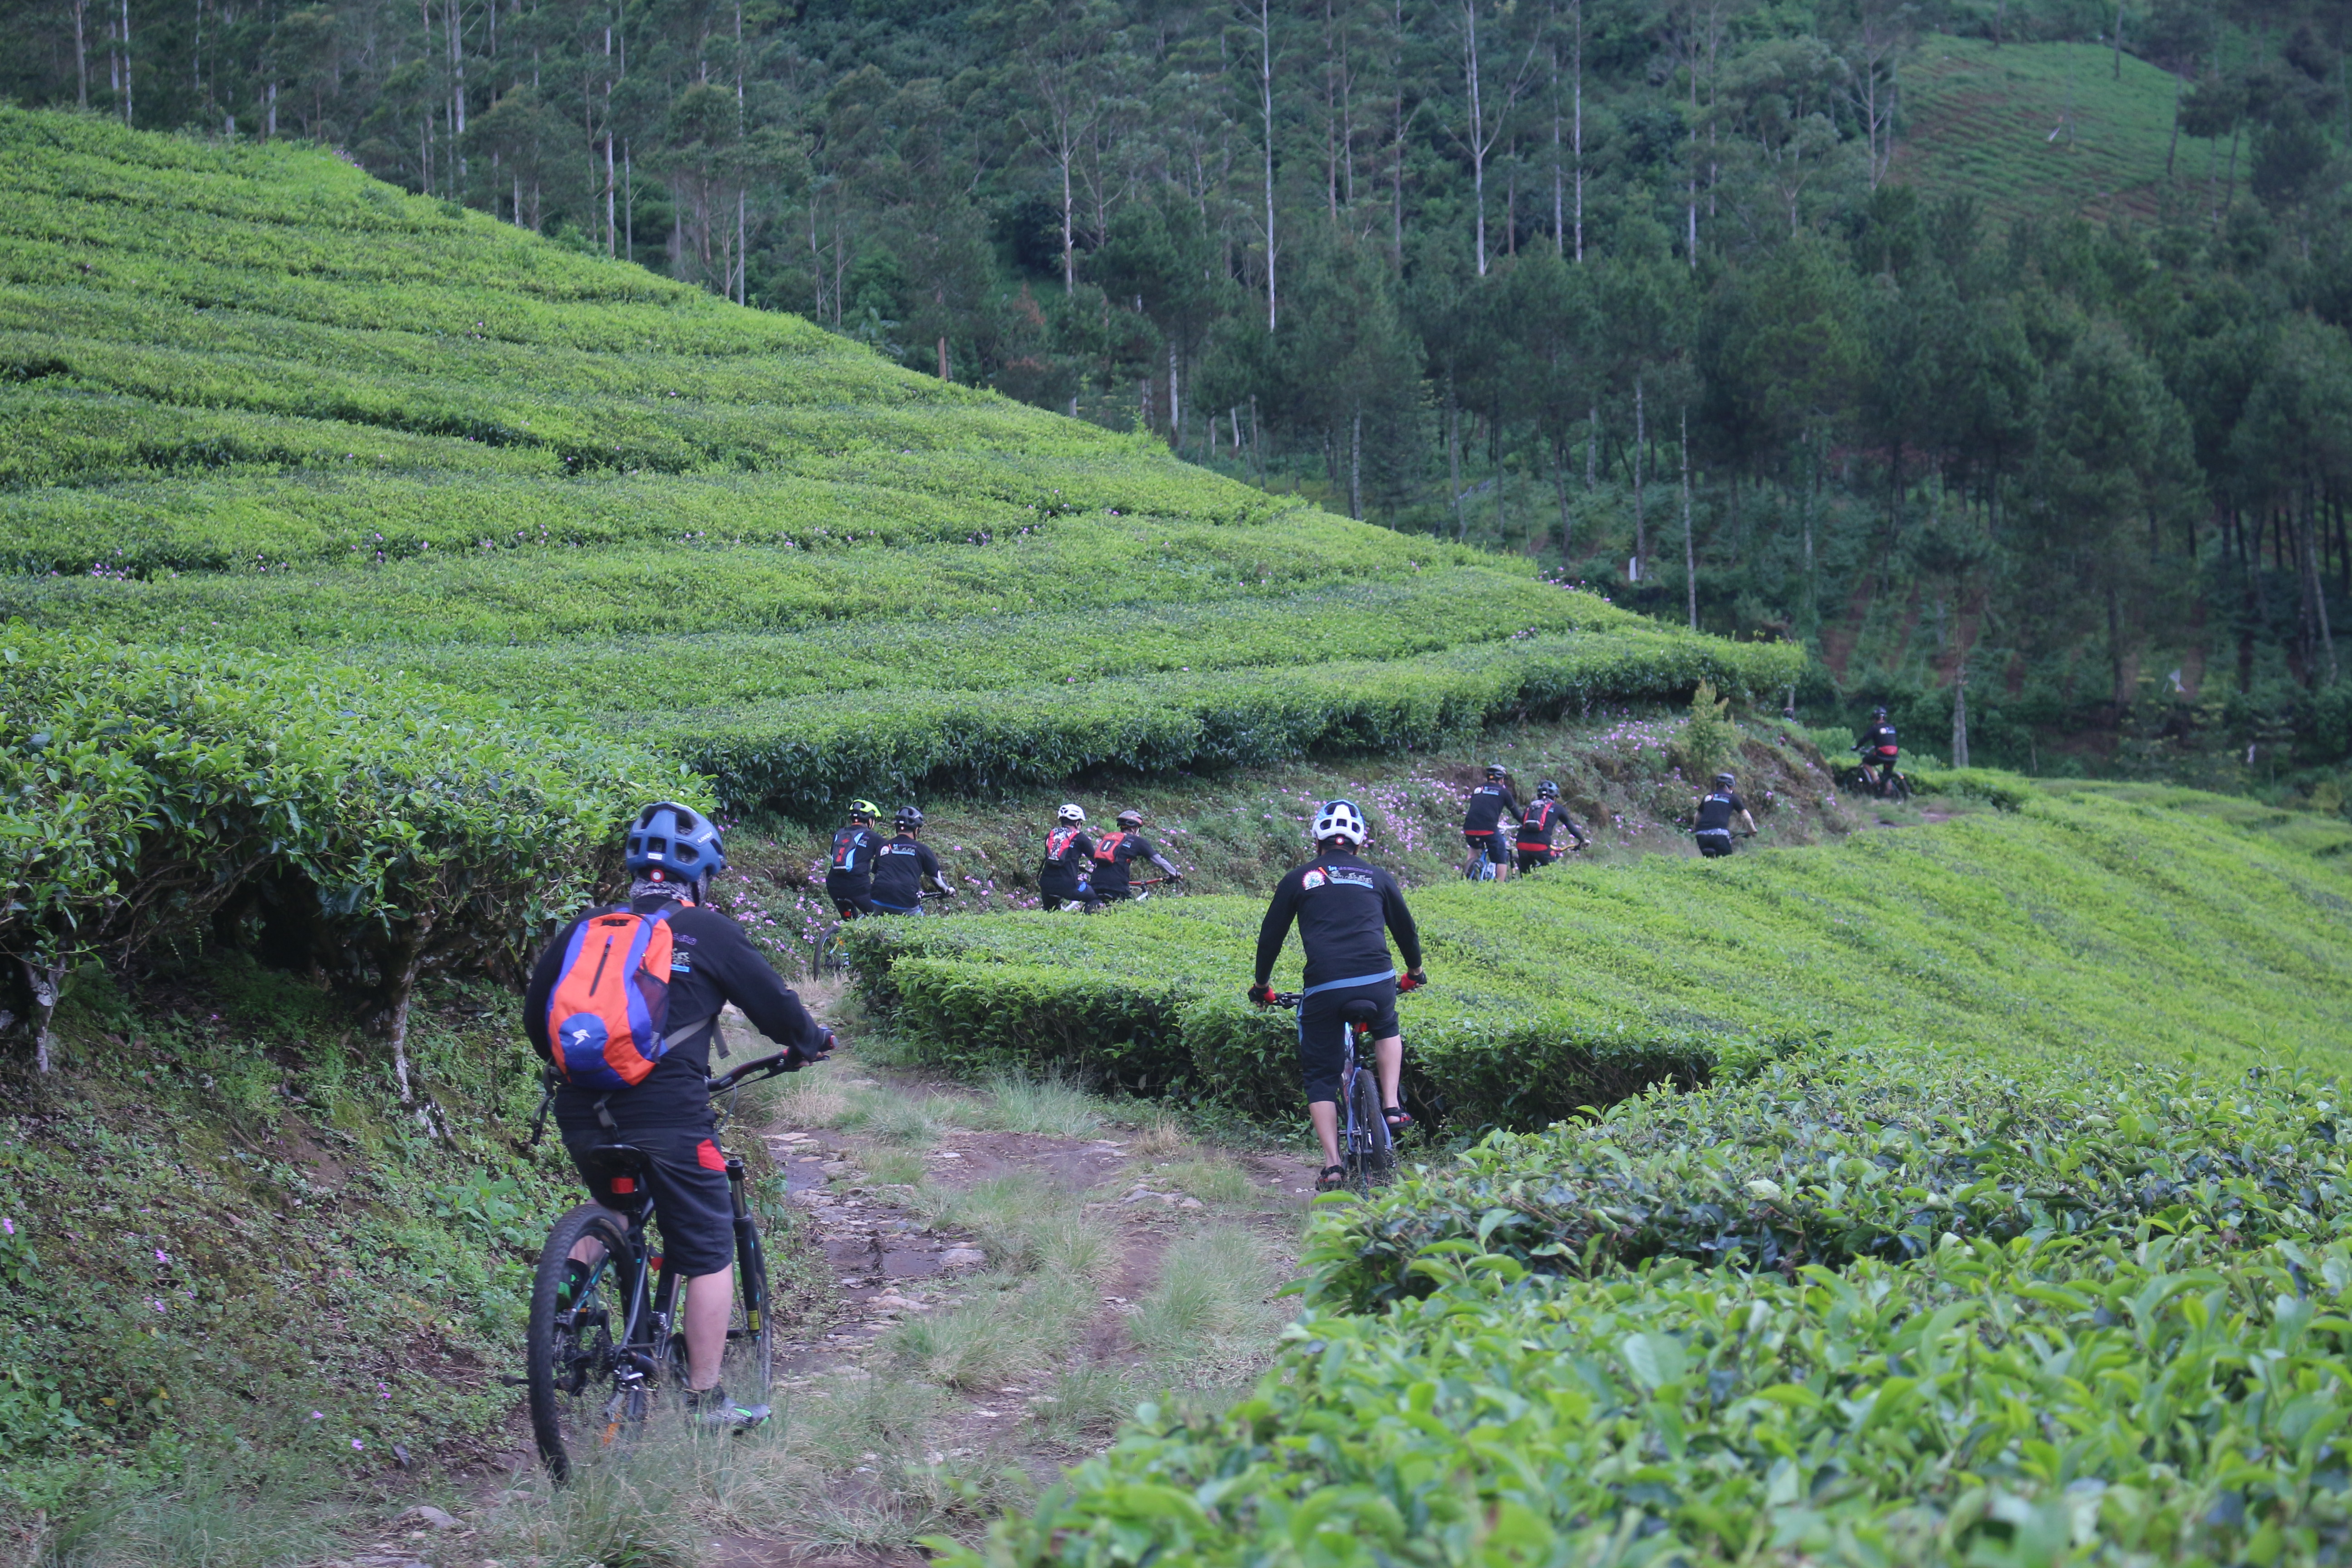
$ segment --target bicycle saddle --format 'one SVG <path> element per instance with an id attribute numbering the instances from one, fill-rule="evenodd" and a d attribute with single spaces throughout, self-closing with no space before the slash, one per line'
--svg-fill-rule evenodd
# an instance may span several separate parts
<path id="1" fill-rule="evenodd" d="M 642 1210 L 651 1199 L 649 1182 L 652 1160 L 644 1151 L 627 1144 L 601 1144 L 589 1149 L 581 1161 L 583 1171 L 599 1203 L 616 1211 L 632 1214 Z"/>
<path id="2" fill-rule="evenodd" d="M 1358 998 L 1346 1003 L 1341 1009 L 1341 1018 L 1352 1025 L 1369 1026 L 1378 1016 L 1379 1010 L 1378 1005 L 1369 999 Z"/>

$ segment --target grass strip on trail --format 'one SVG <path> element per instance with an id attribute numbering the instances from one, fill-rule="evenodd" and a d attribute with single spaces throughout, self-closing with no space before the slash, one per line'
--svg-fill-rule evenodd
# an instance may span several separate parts
<path id="1" fill-rule="evenodd" d="M 2343 865 L 2200 812 L 2078 791 L 2023 795 L 2021 809 L 1720 862 L 1652 858 L 1628 867 L 1565 867 L 1501 886 L 1447 883 L 1412 894 L 1434 986 L 1402 1000 L 1409 1092 L 1458 1126 L 1533 1129 L 1668 1078 L 1690 1082 L 1825 1036 L 1855 1045 L 1906 1039 L 1944 1043 L 2016 1069 L 2149 1062 L 2231 1071 L 2251 1065 L 2342 1068 L 2352 1031 L 2352 900 Z M 861 925 L 852 938 L 866 997 L 939 1058 L 969 1068 L 1066 1068 L 1153 1093 L 1181 1087 L 1263 1115 L 1296 1113 L 1290 1019 L 1244 1004 L 1262 901 L 1195 898 L 1076 918 L 1043 913 Z M 1297 974 L 1296 939 L 1276 982 Z"/>

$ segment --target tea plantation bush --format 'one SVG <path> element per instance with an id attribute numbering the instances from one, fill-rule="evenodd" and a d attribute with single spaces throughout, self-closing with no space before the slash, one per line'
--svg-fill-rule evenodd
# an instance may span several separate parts
<path id="1" fill-rule="evenodd" d="M 1420 745 L 1497 720 L 1612 700 L 1679 700 L 1702 679 L 1751 696 L 1797 679 L 1801 650 L 1695 637 L 1537 580 L 1528 563 L 1336 519 L 1174 461 L 1147 436 L 1109 432 L 896 368 L 854 342 L 383 187 L 323 153 L 140 136 L 100 119 L 0 110 L 0 615 L 152 645 L 310 648 L 406 678 L 522 702 L 577 733 L 624 737 L 704 771 L 727 806 L 819 815 L 843 795 L 1054 779 L 1107 762 L 1150 768 L 1274 761 L 1314 749 Z"/>
<path id="2" fill-rule="evenodd" d="M 554 918 L 575 911 L 598 873 L 614 868 L 620 827 L 635 805 L 655 792 L 700 798 L 699 783 L 643 752 L 560 736 L 491 700 L 295 657 L 186 657 L 11 625 L 0 629 L 0 962 L 53 999 L 59 980 L 85 957 L 121 960 L 154 942 L 218 934 L 264 943 L 279 958 L 375 989 L 396 1049 L 409 989 L 421 970 L 509 964 Z"/>
<path id="3" fill-rule="evenodd" d="M 2352 1032 L 2352 889 L 2343 868 L 2203 813 L 2084 791 L 2024 798 L 2019 810 L 1720 862 L 1651 858 L 1627 867 L 1566 866 L 1502 886 L 1450 883 L 1413 893 L 1433 988 L 1402 999 L 1409 1092 L 1456 1126 L 1533 1129 L 1664 1078 L 1690 1083 L 1726 1065 L 1740 1069 L 1811 1039 L 1940 1041 L 2003 1063 L 2342 1066 Z M 999 1055 L 1035 1068 L 1149 1061 L 1108 1074 L 1129 1084 L 1173 1085 L 1264 1114 L 1297 1113 L 1289 1017 L 1244 1006 L 1261 901 L 1195 898 L 1114 910 L 1088 921 L 1042 913 L 884 923 L 853 931 L 861 984 L 871 1001 L 932 1052 L 975 1066 Z M 1295 945 L 1276 979 L 1295 979 Z"/>
<path id="4" fill-rule="evenodd" d="M 1309 1307 L 1255 1395 L 1214 1419 L 1181 1420 L 1148 1406 L 1117 1445 L 952 1563 L 1137 1568 L 1142 1563 L 2331 1563 L 2352 1548 L 2352 1477 L 2338 1440 L 2352 1387 L 2352 1268 L 2340 1080 L 2261 1074 L 2229 1090 L 2155 1070 L 2135 1079 L 2019 1083 L 1944 1054 L 1822 1057 L 1692 1096 L 1654 1095 L 1594 1125 L 1491 1142 L 1362 1205 L 1328 1205 L 1310 1239 Z"/>

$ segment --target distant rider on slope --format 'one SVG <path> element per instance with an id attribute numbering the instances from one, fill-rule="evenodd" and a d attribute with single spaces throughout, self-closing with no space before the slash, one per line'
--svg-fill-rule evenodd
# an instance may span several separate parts
<path id="1" fill-rule="evenodd" d="M 1573 840 L 1573 850 L 1582 851 L 1590 841 L 1582 829 L 1570 817 L 1559 802 L 1559 785 L 1549 779 L 1538 785 L 1538 797 L 1522 817 L 1517 835 L 1517 867 L 1522 873 L 1553 863 L 1557 858 L 1555 836 L 1563 826 Z"/>
<path id="2" fill-rule="evenodd" d="M 1136 859 L 1147 858 L 1160 869 L 1166 881 L 1172 883 L 1182 880 L 1181 872 L 1153 845 L 1141 836 L 1142 814 L 1131 808 L 1121 812 L 1117 818 L 1117 830 L 1097 841 L 1094 847 L 1091 886 L 1096 898 L 1106 903 L 1127 900 L 1131 895 L 1131 865 Z"/>
<path id="3" fill-rule="evenodd" d="M 1747 836 L 1752 837 L 1757 833 L 1756 821 L 1735 789 L 1736 778 L 1730 772 L 1715 774 L 1713 790 L 1698 801 L 1695 837 L 1701 854 L 1708 858 L 1731 855 L 1733 848 L 1732 822 L 1735 813 L 1745 824 Z"/>
<path id="4" fill-rule="evenodd" d="M 1465 876 L 1477 877 L 1482 858 L 1494 864 L 1496 879 L 1506 879 L 1511 868 L 1510 841 L 1501 831 L 1501 819 L 1507 816 L 1517 824 L 1523 815 L 1509 786 L 1507 770 L 1498 763 L 1486 768 L 1486 782 L 1472 790 L 1463 825 L 1464 836 L 1473 853 L 1465 868 Z"/>
<path id="5" fill-rule="evenodd" d="M 874 802 L 860 798 L 850 801 L 847 825 L 835 833 L 825 881 L 827 894 L 845 921 L 877 912 L 871 893 L 875 864 L 885 841 L 873 826 L 881 810 Z"/>
<path id="6" fill-rule="evenodd" d="M 943 895 L 951 891 L 942 880 L 940 864 L 934 851 L 919 841 L 925 818 L 919 808 L 907 805 L 894 815 L 895 837 L 881 846 L 875 858 L 871 891 L 872 905 L 877 913 L 921 915 L 921 896 L 925 884 Z"/>
<path id="7" fill-rule="evenodd" d="M 1055 827 L 1049 831 L 1045 854 L 1040 867 L 1038 886 L 1043 906 L 1049 910 L 1059 909 L 1067 902 L 1091 914 L 1101 906 L 1088 881 L 1097 845 L 1086 830 L 1086 813 L 1073 802 L 1058 807 Z"/>

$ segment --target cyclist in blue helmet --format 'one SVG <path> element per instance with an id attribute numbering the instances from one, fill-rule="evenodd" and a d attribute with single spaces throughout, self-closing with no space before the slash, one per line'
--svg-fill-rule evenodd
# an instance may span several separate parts
<path id="1" fill-rule="evenodd" d="M 698 1420 L 716 1426 L 747 1426 L 764 1418 L 765 1409 L 732 1405 L 719 1382 L 733 1288 L 734 1230 L 725 1156 L 713 1142 L 716 1126 L 706 1083 L 721 1009 L 732 1002 L 766 1037 L 784 1047 L 793 1068 L 824 1059 L 835 1043 L 730 918 L 709 906 L 710 881 L 728 866 L 721 835 L 708 816 L 689 806 L 661 801 L 640 811 L 627 831 L 625 860 L 634 880 L 625 905 L 589 910 L 562 930 L 535 963 L 524 1005 L 525 1032 L 541 1057 L 553 1064 L 556 1046 L 550 1008 L 569 969 L 587 962 L 573 942 L 591 921 L 624 912 L 666 924 L 671 954 L 667 980 L 667 1031 L 647 1073 L 629 1087 L 609 1089 L 567 1081 L 556 1092 L 553 1110 L 565 1145 L 586 1180 L 585 1152 L 600 1143 L 625 1142 L 646 1152 L 668 1265 L 688 1279 L 683 1327 L 689 1365 L 688 1404 Z M 566 1289 L 576 1289 L 587 1278 L 596 1242 L 585 1241 Z"/>

